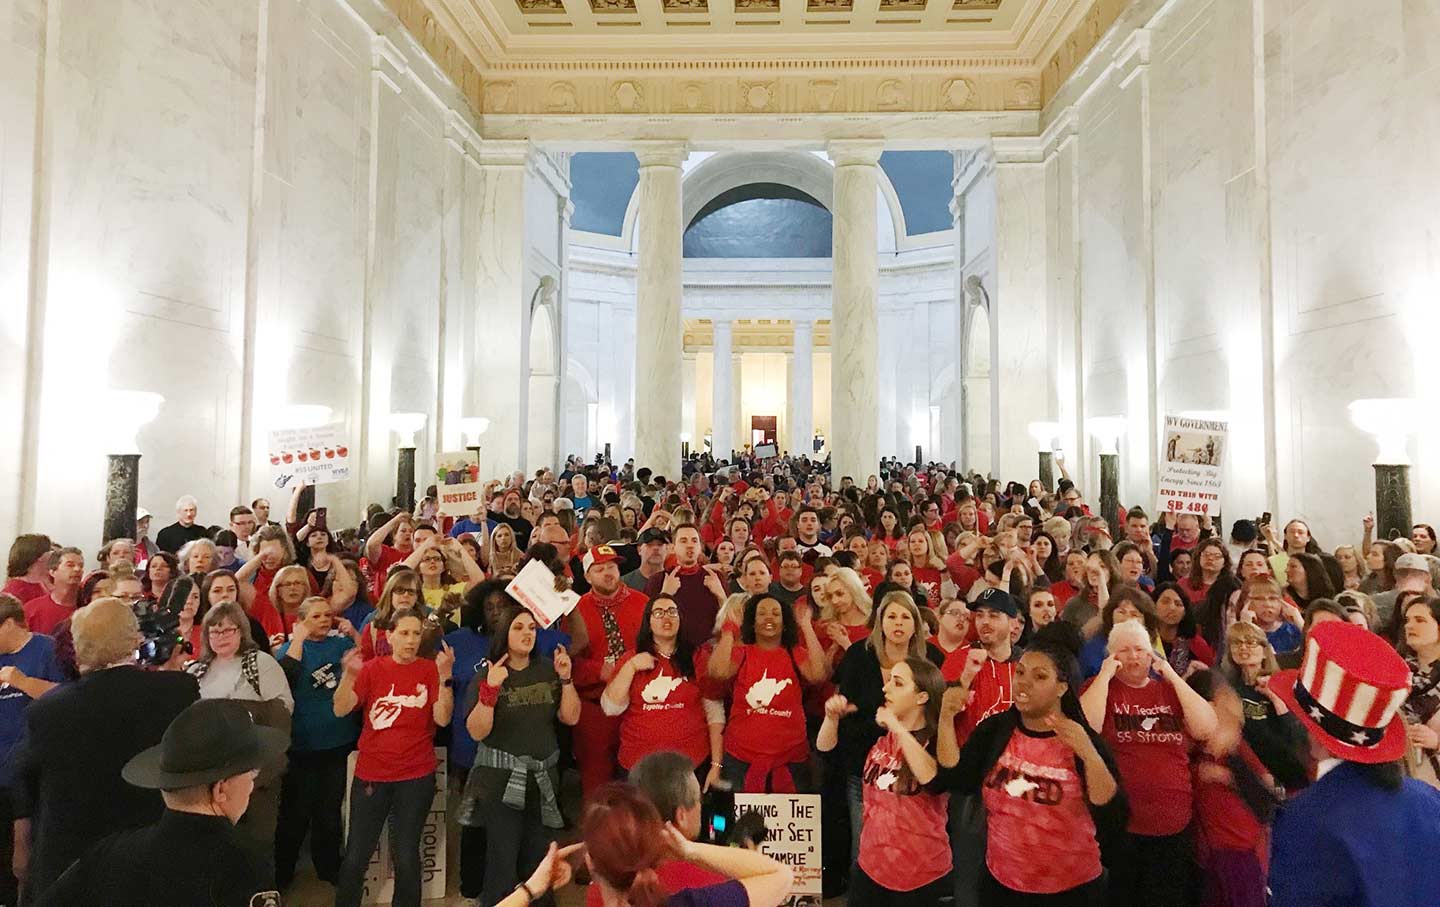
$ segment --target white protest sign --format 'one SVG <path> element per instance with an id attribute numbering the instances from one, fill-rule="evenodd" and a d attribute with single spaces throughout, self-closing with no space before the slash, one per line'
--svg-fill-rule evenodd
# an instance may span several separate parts
<path id="1" fill-rule="evenodd" d="M 460 484 L 437 486 L 438 502 L 438 510 L 442 515 L 458 517 L 470 516 L 481 507 L 481 498 L 483 487 L 481 483 L 464 483 Z"/>
<path id="2" fill-rule="evenodd" d="M 761 852 L 790 867 L 795 877 L 789 898 L 782 903 L 789 905 L 819 904 L 822 893 L 821 831 L 821 797 L 817 795 L 785 794 L 748 794 L 736 793 L 735 798 L 736 818 L 751 810 L 758 810 L 765 820 L 766 838 L 760 846 Z"/>
<path id="3" fill-rule="evenodd" d="M 550 627 L 556 620 L 573 610 L 580 597 L 571 590 L 555 591 L 555 575 L 540 561 L 532 560 L 525 565 L 505 589 L 507 593 L 529 610 L 542 627 Z"/>
<path id="4" fill-rule="evenodd" d="M 1220 505 L 1222 486 L 1222 466 L 1228 435 L 1227 422 L 1167 415 L 1162 440 L 1162 458 L 1158 485 L 1159 500 L 1158 507 L 1161 512 L 1185 513 L 1201 516 L 1214 513 Z"/>
<path id="5" fill-rule="evenodd" d="M 295 481 L 302 479 L 313 485 L 327 484 L 349 480 L 351 473 L 348 444 L 340 437 L 342 425 L 330 425 L 306 428 L 271 430 L 268 435 L 268 452 L 273 488 L 284 489 L 291 487 Z"/>
<path id="6" fill-rule="evenodd" d="M 436 747 L 435 793 L 420 836 L 419 846 L 421 859 L 421 896 L 423 900 L 443 900 L 446 896 L 447 870 L 447 750 L 443 747 Z M 361 902 L 367 904 L 390 904 L 394 898 L 394 870 L 390 854 L 388 822 L 385 824 L 376 851 L 370 855 Z M 349 793 L 358 754 L 351 753 L 348 760 L 346 794 L 343 817 L 348 837 L 349 823 Z"/>

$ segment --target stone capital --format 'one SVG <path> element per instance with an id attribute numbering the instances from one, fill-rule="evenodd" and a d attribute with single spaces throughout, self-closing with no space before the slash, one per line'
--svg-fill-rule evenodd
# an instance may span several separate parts
<path id="1" fill-rule="evenodd" d="M 482 140 L 477 156 L 479 164 L 486 167 L 525 167 L 532 151 L 532 144 L 527 140 Z"/>
<path id="2" fill-rule="evenodd" d="M 655 141 L 637 143 L 632 147 L 642 170 L 649 167 L 670 167 L 679 168 L 688 156 L 689 152 L 688 144 L 683 141 Z"/>
<path id="3" fill-rule="evenodd" d="M 836 167 L 853 166 L 877 166 L 881 155 L 885 147 L 883 140 L 873 139 L 842 139 L 830 141 L 827 145 L 827 153 Z"/>

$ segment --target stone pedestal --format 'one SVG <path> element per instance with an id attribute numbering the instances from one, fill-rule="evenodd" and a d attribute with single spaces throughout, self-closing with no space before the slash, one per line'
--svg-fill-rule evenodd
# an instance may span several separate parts
<path id="1" fill-rule="evenodd" d="M 861 481 L 878 467 L 878 416 L 877 213 L 878 161 L 884 145 L 881 141 L 833 141 L 827 150 L 834 165 L 832 328 L 832 478 L 837 484 L 847 474 Z"/>
<path id="2" fill-rule="evenodd" d="M 112 455 L 108 456 L 108 466 L 102 542 L 107 542 L 119 538 L 134 539 L 136 524 L 136 513 L 138 502 L 139 454 Z"/>
<path id="3" fill-rule="evenodd" d="M 683 338 L 681 314 L 683 217 L 681 195 L 682 163 L 688 153 L 683 142 L 661 142 L 636 150 L 639 163 L 638 208 L 638 256 L 636 282 L 636 369 L 635 458 L 637 467 L 649 467 L 657 473 L 679 475 L 683 376 L 682 370 Z"/>
<path id="4" fill-rule="evenodd" d="M 395 506 L 408 512 L 413 512 L 415 508 L 415 479 L 416 447 L 400 447 L 398 451 L 396 485 Z"/>
<path id="5" fill-rule="evenodd" d="M 1375 507 L 1377 539 L 1390 539 L 1396 534 L 1408 538 L 1413 522 L 1408 465 L 1393 465 L 1375 464 Z"/>
<path id="6" fill-rule="evenodd" d="M 1118 519 L 1119 501 L 1119 454 L 1100 454 L 1100 465 L 1101 486 L 1099 507 L 1100 515 L 1104 517 L 1110 529 L 1111 539 L 1117 541 L 1123 538 L 1123 527 Z"/>
<path id="7" fill-rule="evenodd" d="M 1054 491 L 1055 486 L 1053 456 L 1051 451 L 1040 451 L 1038 455 L 1038 477 L 1046 491 Z"/>

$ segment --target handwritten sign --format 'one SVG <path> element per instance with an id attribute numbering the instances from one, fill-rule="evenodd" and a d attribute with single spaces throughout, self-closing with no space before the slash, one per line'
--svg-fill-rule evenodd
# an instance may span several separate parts
<path id="1" fill-rule="evenodd" d="M 1162 459 L 1159 480 L 1159 508 L 1162 512 L 1185 513 L 1200 516 L 1214 513 L 1221 503 L 1223 457 L 1228 438 L 1228 427 L 1225 421 L 1196 419 L 1167 415 L 1162 443 Z"/>
<path id="2" fill-rule="evenodd" d="M 542 627 L 549 627 L 561 617 L 573 610 L 579 599 L 578 595 L 571 590 L 555 591 L 555 575 L 541 561 L 529 561 L 506 587 L 506 592 L 529 610 Z"/>
<path id="3" fill-rule="evenodd" d="M 421 897 L 425 900 L 443 900 L 446 896 L 447 870 L 447 749 L 437 746 L 434 750 L 437 763 L 435 778 L 436 786 L 430 808 L 421 831 L 419 844 L 421 859 Z M 367 904 L 390 904 L 394 897 L 394 870 L 390 855 L 388 822 L 367 867 L 361 902 Z M 351 753 L 348 760 L 346 795 L 343 814 L 348 836 L 349 818 L 349 793 L 353 779 L 357 754 Z"/>
<path id="4" fill-rule="evenodd" d="M 271 430 L 268 435 L 268 458 L 270 463 L 272 484 L 277 490 L 289 488 L 301 478 L 315 486 L 349 480 L 351 474 L 350 447 L 341 436 L 342 425 L 335 424 L 308 428 Z"/>
<path id="5" fill-rule="evenodd" d="M 794 875 L 794 882 L 789 898 L 781 903 L 795 907 L 801 905 L 820 904 L 822 895 L 821 830 L 821 797 L 817 795 L 779 794 L 738 794 L 734 797 L 737 817 L 751 810 L 758 810 L 765 819 L 766 839 L 759 847 L 763 853 L 790 867 Z"/>

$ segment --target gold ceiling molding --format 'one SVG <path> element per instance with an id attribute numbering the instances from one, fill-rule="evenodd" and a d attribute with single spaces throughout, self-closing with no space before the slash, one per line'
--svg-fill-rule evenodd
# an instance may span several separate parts
<path id="1" fill-rule="evenodd" d="M 430 11 L 423 0 L 384 0 L 405 28 L 463 95 L 477 114 L 483 110 L 483 81 L 480 70 Z"/>
<path id="2" fill-rule="evenodd" d="M 788 352 L 794 348 L 794 323 L 787 320 L 757 320 L 737 319 L 732 322 L 732 349 L 735 353 L 746 352 Z M 688 353 L 714 350 L 714 327 L 712 319 L 685 319 L 683 325 L 684 336 L 683 349 Z M 831 320 L 821 319 L 813 323 L 813 344 L 816 349 L 829 348 L 831 341 Z"/>
<path id="3" fill-rule="evenodd" d="M 1129 4 L 1130 0 L 1095 0 L 1082 20 L 1070 33 L 1044 65 L 1041 74 L 1042 100 L 1047 103 L 1088 55 Z"/>
<path id="4" fill-rule="evenodd" d="M 512 61 L 498 62 L 486 68 L 487 74 L 536 72 L 587 73 L 690 72 L 698 74 L 733 71 L 779 71 L 813 75 L 816 70 L 997 70 L 1014 69 L 1030 74 L 1034 68 L 1026 61 L 1005 57 L 973 57 L 933 57 L 913 59 L 885 58 L 792 58 L 707 60 L 703 59 L 659 59 L 623 61 L 577 59 L 569 61 L 554 60 Z"/>

